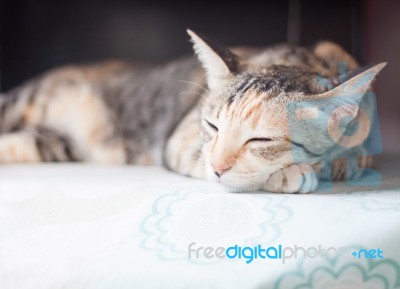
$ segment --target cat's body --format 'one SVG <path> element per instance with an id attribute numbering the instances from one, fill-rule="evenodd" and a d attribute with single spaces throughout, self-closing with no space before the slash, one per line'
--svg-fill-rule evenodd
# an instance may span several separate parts
<path id="1" fill-rule="evenodd" d="M 201 68 L 194 58 L 177 61 L 163 67 L 149 68 L 137 67 L 129 63 L 111 62 L 86 66 L 69 66 L 54 70 L 11 91 L 2 97 L 1 102 L 2 121 L 0 126 L 3 140 L 10 134 L 21 134 L 25 129 L 30 131 L 48 129 L 70 141 L 74 155 L 52 153 L 49 146 L 49 153 L 36 156 L 28 154 L 20 160 L 17 151 L 15 157 L 8 161 L 36 161 L 39 157 L 41 161 L 81 161 L 162 165 L 162 151 L 168 137 L 179 122 L 198 99 L 198 87 L 183 80 L 201 80 Z M 0 156 L 13 158 L 12 148 L 10 153 L 2 152 Z M 186 90 L 194 93 L 185 94 Z"/>
<path id="2" fill-rule="evenodd" d="M 91 66 L 73 66 L 57 69 L 22 85 L 1 96 L 0 101 L 0 162 L 80 161 L 150 165 L 163 165 L 182 174 L 202 178 L 210 178 L 215 173 L 220 181 L 239 190 L 262 189 L 279 192 L 306 192 L 314 190 L 317 182 L 313 168 L 318 165 L 320 159 L 296 162 L 291 155 L 290 142 L 283 143 L 284 138 L 290 139 L 290 132 L 282 127 L 280 132 L 286 134 L 256 140 L 257 142 L 278 141 L 274 147 L 264 147 L 258 143 L 249 147 L 245 137 L 241 139 L 245 125 L 255 132 L 262 121 L 276 127 L 285 124 L 288 128 L 288 118 L 283 113 L 284 108 L 279 109 L 273 108 L 274 103 L 289 104 L 278 99 L 295 99 L 302 95 L 315 95 L 327 92 L 327 88 L 315 83 L 317 77 L 331 78 L 338 75 L 338 62 L 346 62 L 350 71 L 356 69 L 358 65 L 351 56 L 335 44 L 324 42 L 309 50 L 285 45 L 260 50 L 242 49 L 236 50 L 241 59 L 226 51 L 216 53 L 197 35 L 191 34 L 201 61 L 207 72 L 207 78 L 196 58 L 185 58 L 160 67 L 152 68 L 142 68 L 126 63 L 112 62 Z M 237 148 L 228 143 L 222 144 L 222 132 L 219 140 L 209 129 L 219 130 L 211 122 L 217 122 L 214 113 L 231 117 L 232 127 L 223 130 L 233 143 L 241 143 Z M 248 150 L 259 159 L 254 160 L 261 169 L 249 169 L 254 165 L 241 163 Z M 263 104 L 277 112 L 276 118 L 268 118 L 265 114 L 257 115 Z M 333 178 L 343 177 L 345 164 L 335 164 Z M 370 157 L 361 157 L 361 166 L 370 165 Z M 313 150 L 306 145 L 302 143 L 304 150 Z M 261 137 L 250 133 L 247 138 Z M 303 179 L 297 187 L 299 174 Z M 237 164 L 238 172 L 231 167 Z M 295 175 L 291 184 L 291 174 Z M 213 64 L 221 65 L 214 69 Z M 260 163 L 265 159 L 267 163 Z"/>

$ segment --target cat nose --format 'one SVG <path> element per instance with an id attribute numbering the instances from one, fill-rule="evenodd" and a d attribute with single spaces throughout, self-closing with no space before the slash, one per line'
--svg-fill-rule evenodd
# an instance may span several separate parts
<path id="1" fill-rule="evenodd" d="M 224 173 L 232 168 L 232 166 L 224 164 L 214 164 L 212 163 L 211 165 L 216 176 L 219 177 Z"/>

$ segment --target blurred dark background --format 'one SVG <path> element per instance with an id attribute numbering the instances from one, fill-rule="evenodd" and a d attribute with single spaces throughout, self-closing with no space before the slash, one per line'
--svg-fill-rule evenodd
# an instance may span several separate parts
<path id="1" fill-rule="evenodd" d="M 23 81 L 50 68 L 68 63 L 78 63 L 115 58 L 160 63 L 192 52 L 185 29 L 189 27 L 226 45 L 261 46 L 282 42 L 287 42 L 304 45 L 311 45 L 320 40 L 331 40 L 337 42 L 350 52 L 363 64 L 389 60 L 389 64 L 378 78 L 376 89 L 385 152 L 400 152 L 400 78 L 400 1 L 392 0 L 377 1 L 373 0 L 330 1 L 302 0 L 264 1 L 260 2 L 238 1 L 193 2 L 152 0 L 142 1 L 116 0 L 72 0 L 68 1 L 52 0 L 1 0 L 1 78 L 0 87 L 2 92 L 14 87 Z"/>

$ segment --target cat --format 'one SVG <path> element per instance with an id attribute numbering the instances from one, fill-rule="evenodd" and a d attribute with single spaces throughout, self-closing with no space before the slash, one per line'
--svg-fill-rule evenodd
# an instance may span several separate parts
<path id="1" fill-rule="evenodd" d="M 356 175 L 343 157 L 351 156 L 358 159 L 354 168 L 370 167 L 373 159 L 366 153 L 360 153 L 371 116 L 359 108 L 377 74 L 387 63 L 360 68 L 355 60 L 338 45 L 331 42 L 321 42 L 311 49 L 284 44 L 262 49 L 239 48 L 230 50 L 210 41 L 205 37 L 188 30 L 197 57 L 186 57 L 158 67 L 143 67 L 129 63 L 113 61 L 93 65 L 67 66 L 53 70 L 23 84 L 0 96 L 0 163 L 33 162 L 65 162 L 74 161 L 123 164 L 160 165 L 186 176 L 217 181 L 228 186 L 234 191 L 262 190 L 279 193 L 308 193 L 315 190 L 327 164 L 332 165 L 327 178 L 340 179 Z M 361 135 L 355 141 L 343 133 L 356 121 L 360 122 Z M 350 73 L 339 75 L 338 63 L 346 63 Z"/>

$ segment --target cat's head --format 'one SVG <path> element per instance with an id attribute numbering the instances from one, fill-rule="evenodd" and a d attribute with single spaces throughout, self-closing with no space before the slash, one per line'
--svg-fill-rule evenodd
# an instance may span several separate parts
<path id="1" fill-rule="evenodd" d="M 306 162 L 315 163 L 332 147 L 345 139 L 344 132 L 351 122 L 359 114 L 359 104 L 377 73 L 384 67 L 385 63 L 380 64 L 338 77 L 330 79 L 322 79 L 315 73 L 300 68 L 284 66 L 268 66 L 243 60 L 228 49 L 218 46 L 188 30 L 193 42 L 195 51 L 206 72 L 209 92 L 203 99 L 201 110 L 201 132 L 203 143 L 202 149 L 206 164 L 206 170 L 209 175 L 225 184 L 240 190 L 260 189 L 270 174 L 293 163 Z M 346 141 L 340 145 L 354 145 L 357 138 Z M 367 133 L 366 128 L 361 128 L 358 141 Z"/>

